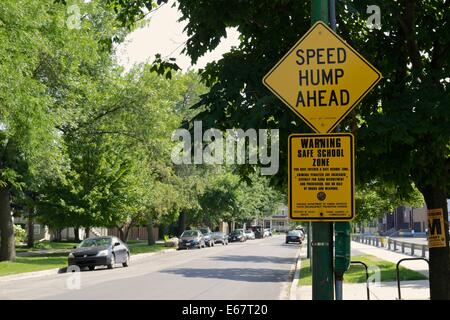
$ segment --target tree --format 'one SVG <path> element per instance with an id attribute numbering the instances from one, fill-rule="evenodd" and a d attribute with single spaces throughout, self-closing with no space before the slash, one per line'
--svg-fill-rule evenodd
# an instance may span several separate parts
<path id="1" fill-rule="evenodd" d="M 19 204 L 10 201 L 21 201 L 20 193 L 37 192 L 44 178 L 53 175 L 58 175 L 63 157 L 61 129 L 83 114 L 82 108 L 74 107 L 75 100 L 82 100 L 97 73 L 106 70 L 97 66 L 110 66 L 111 38 L 119 41 L 125 34 L 114 19 L 112 11 L 107 11 L 104 6 L 92 2 L 80 4 L 85 11 L 80 24 L 80 29 L 71 29 L 66 26 L 66 8 L 49 0 L 34 2 L 5 0 L 0 5 L 0 61 L 0 145 L 0 227 L 1 237 L 0 260 L 15 260 L 14 235 L 12 226 L 11 207 Z"/>
<path id="2" fill-rule="evenodd" d="M 382 183 L 378 181 L 373 181 L 373 182 L 358 186 L 355 197 L 356 209 L 356 218 L 354 222 L 359 223 L 363 223 L 371 221 L 393 211 L 399 206 L 406 205 L 414 207 L 422 207 L 424 202 L 422 194 L 414 187 L 413 192 L 404 197 L 400 197 L 399 194 L 394 186 Z"/>
<path id="3" fill-rule="evenodd" d="M 428 208 L 440 208 L 444 211 L 445 231 L 448 240 L 448 216 L 446 200 L 450 192 L 449 109 L 450 101 L 448 73 L 450 57 L 447 53 L 450 34 L 448 3 L 439 0 L 427 1 L 360 1 L 342 0 L 337 3 L 338 33 L 352 46 L 377 67 L 384 76 L 384 81 L 365 99 L 351 116 L 342 122 L 342 128 L 356 134 L 358 165 L 357 179 L 367 182 L 376 178 L 396 185 L 401 193 L 410 193 L 413 182 L 423 195 Z M 280 127 L 280 159 L 286 159 L 286 136 L 292 132 L 309 132 L 307 128 L 260 84 L 262 77 L 309 28 L 309 3 L 300 1 L 216 1 L 204 2 L 200 6 L 196 0 L 178 0 L 178 6 L 187 24 L 186 31 L 189 37 L 185 51 L 194 62 L 207 51 L 215 48 L 226 33 L 226 27 L 237 27 L 240 33 L 240 45 L 217 62 L 209 64 L 201 73 L 203 80 L 211 89 L 197 105 L 205 110 L 197 116 L 208 124 L 224 127 Z M 430 278 L 432 299 L 450 299 L 450 250 L 448 245 L 444 248 L 434 248 L 430 250 Z M 123 23 L 131 23 L 140 13 L 139 4 L 148 4 L 152 1 L 121 2 L 119 18 Z M 382 9 L 381 30 L 369 30 L 366 24 L 365 8 L 369 4 L 378 4 Z M 280 186 L 286 186 L 286 173 L 284 168 L 272 180 Z M 285 168 L 287 164 L 282 162 L 280 167 Z M 135 12 L 130 11 L 132 3 Z"/>

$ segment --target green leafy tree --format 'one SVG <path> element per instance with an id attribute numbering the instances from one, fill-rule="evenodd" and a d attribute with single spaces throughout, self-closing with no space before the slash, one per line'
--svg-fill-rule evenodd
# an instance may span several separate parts
<path id="1" fill-rule="evenodd" d="M 357 188 L 356 193 L 356 217 L 355 222 L 361 223 L 362 222 L 368 222 L 380 217 L 381 217 L 387 213 L 393 212 L 396 207 L 404 205 L 415 207 L 422 207 L 424 202 L 422 194 L 414 187 L 413 191 L 405 196 L 407 197 L 401 197 L 394 186 L 381 183 L 376 181 L 374 182 L 365 184 Z"/>
<path id="2" fill-rule="evenodd" d="M 409 193 L 413 182 L 423 195 L 428 208 L 440 208 L 444 211 L 445 235 L 448 240 L 448 216 L 446 200 L 449 196 L 450 148 L 448 74 L 450 57 L 447 53 L 450 33 L 448 3 L 439 0 L 427 1 L 359 1 L 344 0 L 337 2 L 338 32 L 351 45 L 376 66 L 384 76 L 384 80 L 360 105 L 352 115 L 342 122 L 342 128 L 357 135 L 358 179 L 365 182 L 378 179 L 391 183 L 399 187 L 399 193 Z M 226 34 L 226 27 L 237 27 L 240 33 L 240 45 L 217 62 L 209 64 L 202 72 L 203 81 L 211 88 L 198 105 L 205 109 L 197 117 L 212 125 L 227 127 L 280 128 L 280 159 L 286 159 L 286 138 L 289 133 L 310 131 L 261 85 L 261 79 L 267 72 L 310 27 L 310 3 L 301 1 L 217 1 L 203 2 L 200 6 L 196 0 L 178 0 L 178 6 L 187 24 L 186 31 L 189 37 L 185 50 L 195 63 L 206 52 L 215 48 Z M 443 248 L 430 249 L 430 269 L 431 299 L 450 299 L 450 249 L 448 245 Z M 140 6 L 152 1 L 108 1 L 119 5 L 119 19 L 124 23 L 129 23 L 141 16 Z M 379 5 L 382 11 L 380 30 L 369 30 L 366 23 L 368 17 L 365 13 L 367 5 Z M 286 186 L 285 172 L 286 164 L 282 162 L 280 173 L 272 180 L 281 186 Z"/>

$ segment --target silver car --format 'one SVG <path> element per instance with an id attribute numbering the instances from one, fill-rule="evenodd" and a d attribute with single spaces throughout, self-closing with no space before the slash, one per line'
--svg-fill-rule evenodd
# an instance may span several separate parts
<path id="1" fill-rule="evenodd" d="M 180 237 L 179 243 L 178 245 L 178 249 L 183 249 L 196 248 L 200 249 L 205 247 L 206 246 L 204 237 L 202 233 L 198 230 L 185 230 Z"/>

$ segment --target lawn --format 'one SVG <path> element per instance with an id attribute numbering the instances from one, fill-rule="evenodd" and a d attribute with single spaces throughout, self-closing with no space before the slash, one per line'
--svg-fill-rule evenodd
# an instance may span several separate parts
<path id="1" fill-rule="evenodd" d="M 56 253 L 54 254 L 47 254 L 44 256 L 40 255 L 25 257 L 17 257 L 15 262 L 0 262 L 0 276 L 3 276 L 21 273 L 29 272 L 38 271 L 56 268 L 61 268 L 67 266 L 67 254 Z"/>
<path id="2" fill-rule="evenodd" d="M 19 247 L 15 250 L 18 252 L 35 252 L 32 256 L 22 257 L 17 257 L 15 262 L 0 262 L 0 277 L 3 276 L 28 272 L 38 271 L 56 268 L 67 267 L 67 260 L 68 252 L 78 243 L 72 242 L 43 242 L 36 248 L 31 249 L 23 247 Z M 143 253 L 156 252 L 161 250 L 168 249 L 162 244 L 157 244 L 149 246 L 146 241 L 129 241 L 128 244 L 132 255 Z M 38 254 L 36 251 L 43 249 L 50 249 L 48 250 L 60 249 L 67 250 L 67 252 L 57 253 L 52 253 Z"/>
<path id="3" fill-rule="evenodd" d="M 391 281 L 396 281 L 396 266 L 394 263 L 369 255 L 365 255 L 363 256 L 356 256 L 352 257 L 352 261 L 362 261 L 368 266 L 377 266 L 380 270 L 380 279 L 382 282 Z M 366 281 L 365 272 L 365 268 L 361 265 L 354 265 L 352 264 L 349 269 L 344 275 L 344 283 L 363 283 Z M 312 285 L 312 278 L 310 268 L 310 263 L 309 258 L 301 261 L 300 278 L 298 284 L 301 285 Z M 423 280 L 428 278 L 420 273 L 400 266 L 400 276 L 401 280 Z M 369 270 L 369 278 L 372 274 Z"/>
<path id="4" fill-rule="evenodd" d="M 169 247 L 165 247 L 164 244 L 157 243 L 157 244 L 150 246 L 147 243 L 147 241 L 128 241 L 127 244 L 129 248 L 132 255 L 137 254 L 144 253 L 148 253 L 160 251 L 166 249 Z"/>
<path id="5" fill-rule="evenodd" d="M 57 242 L 43 241 L 41 242 L 36 242 L 34 247 L 32 248 L 28 248 L 25 246 L 18 246 L 16 247 L 16 251 L 17 253 L 24 252 L 31 252 L 43 250 L 65 250 L 70 251 L 73 247 L 78 245 L 78 243 L 76 242 L 67 242 L 65 241 L 61 242 Z"/>

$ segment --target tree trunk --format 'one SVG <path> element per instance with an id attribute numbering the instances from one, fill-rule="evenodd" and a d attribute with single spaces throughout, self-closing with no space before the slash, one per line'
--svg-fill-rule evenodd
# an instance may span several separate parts
<path id="1" fill-rule="evenodd" d="M 125 229 L 125 230 L 122 241 L 126 242 L 128 241 L 129 233 L 131 229 L 134 225 L 134 224 L 132 221 L 129 225 L 124 227 Z"/>
<path id="2" fill-rule="evenodd" d="M 15 261 L 16 256 L 15 249 L 15 241 L 14 232 L 13 221 L 11 213 L 10 200 L 10 190 L 6 187 L 2 187 L 0 190 L 0 234 L 1 232 L 0 241 L 0 261 Z"/>
<path id="3" fill-rule="evenodd" d="M 34 246 L 34 215 L 30 214 L 28 216 L 28 228 L 27 243 L 27 247 L 29 248 L 33 248 Z M 33 211 L 35 212 L 35 210 L 33 207 Z"/>
<path id="4" fill-rule="evenodd" d="M 78 227 L 74 227 L 73 230 L 74 228 L 74 238 L 75 242 L 80 242 L 79 229 Z"/>
<path id="5" fill-rule="evenodd" d="M 59 228 L 55 230 L 55 242 L 60 242 L 62 239 L 62 229 L 59 229 Z"/>
<path id="6" fill-rule="evenodd" d="M 154 235 L 153 230 L 153 226 L 154 226 L 152 218 L 149 218 L 147 226 L 148 240 L 148 245 L 154 245 L 155 243 Z"/>
<path id="7" fill-rule="evenodd" d="M 119 237 L 123 242 L 124 240 L 123 241 L 124 237 L 124 232 L 123 230 L 124 226 L 120 227 L 117 227 L 118 233 L 119 233 Z"/>
<path id="8" fill-rule="evenodd" d="M 85 227 L 85 238 L 88 238 L 90 233 L 90 227 Z"/>
<path id="9" fill-rule="evenodd" d="M 440 188 L 431 186 L 426 186 L 419 189 L 424 197 L 428 209 L 442 209 L 444 214 L 444 220 L 445 226 L 444 230 L 447 243 L 446 247 L 438 248 L 429 248 L 430 280 L 430 300 L 450 300 L 450 252 L 449 248 L 448 215 L 446 194 Z"/>
<path id="10" fill-rule="evenodd" d="M 232 227 L 232 220 L 230 220 L 227 222 L 228 226 L 228 233 L 231 233 L 232 230 L 233 232 Z"/>
<path id="11" fill-rule="evenodd" d="M 187 216 L 186 212 L 182 211 L 179 216 L 178 221 L 178 236 L 180 236 L 186 229 Z"/>

